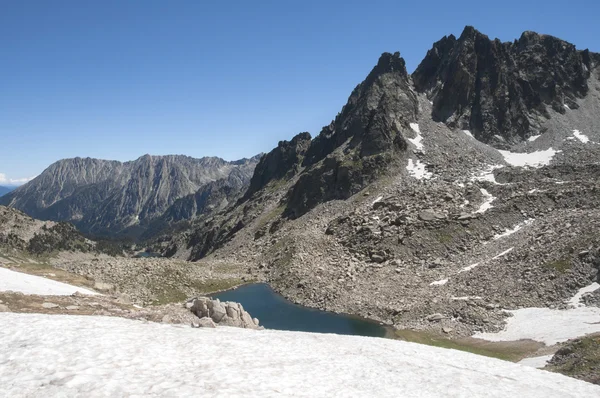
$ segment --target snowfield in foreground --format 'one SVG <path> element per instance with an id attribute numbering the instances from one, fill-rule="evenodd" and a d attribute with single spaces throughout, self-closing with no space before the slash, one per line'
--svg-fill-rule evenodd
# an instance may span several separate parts
<path id="1" fill-rule="evenodd" d="M 404 397 L 454 396 L 473 397 L 567 397 L 600 396 L 600 387 L 563 376 L 512 363 L 463 352 L 385 339 L 282 331 L 258 331 L 222 327 L 215 329 L 194 329 L 187 326 L 150 323 L 109 317 L 0 313 L 0 396 L 18 397 L 23 396 L 154 396 L 245 396 Z"/>
<path id="2" fill-rule="evenodd" d="M 94 295 L 99 294 L 87 289 L 75 286 L 38 276 L 14 271 L 0 267 L 0 291 L 9 291 L 20 292 L 25 294 L 44 295 L 70 295 L 78 291 L 83 294 Z"/>

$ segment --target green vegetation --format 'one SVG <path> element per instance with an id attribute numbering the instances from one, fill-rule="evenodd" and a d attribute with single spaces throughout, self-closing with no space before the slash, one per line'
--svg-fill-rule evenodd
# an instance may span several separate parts
<path id="1" fill-rule="evenodd" d="M 568 259 L 562 259 L 549 263 L 545 264 L 545 267 L 553 269 L 561 273 L 565 273 L 567 270 L 571 269 L 572 265 L 571 261 Z"/>
<path id="2" fill-rule="evenodd" d="M 580 338 L 569 343 L 557 352 L 559 364 L 555 365 L 549 365 L 544 369 L 591 382 L 596 384 L 600 384 L 600 334 Z"/>
<path id="3" fill-rule="evenodd" d="M 438 239 L 440 243 L 445 244 L 451 243 L 453 240 L 453 236 L 447 233 L 441 232 L 438 235 Z"/>
<path id="4" fill-rule="evenodd" d="M 543 344 L 530 341 L 506 342 L 491 342 L 470 338 L 457 339 L 453 340 L 440 335 L 429 332 L 406 330 L 397 330 L 395 333 L 397 338 L 401 340 L 438 347 L 463 351 L 479 355 L 491 357 L 514 362 L 518 361 L 530 354 L 538 350 Z"/>
<path id="5" fill-rule="evenodd" d="M 167 285 L 158 287 L 156 294 L 156 298 L 152 303 L 152 305 L 161 305 L 181 302 L 196 294 L 207 294 L 230 289 L 241 284 L 248 283 L 236 278 L 231 278 L 227 279 L 209 279 L 202 281 L 192 281 L 188 283 L 189 288 L 184 288 L 184 283 L 180 283 L 177 285 Z"/>
<path id="6" fill-rule="evenodd" d="M 278 217 L 282 215 L 285 210 L 286 206 L 284 205 L 279 205 L 279 206 L 275 208 L 265 215 L 260 218 L 255 229 L 256 232 L 264 227 L 270 222 Z"/>

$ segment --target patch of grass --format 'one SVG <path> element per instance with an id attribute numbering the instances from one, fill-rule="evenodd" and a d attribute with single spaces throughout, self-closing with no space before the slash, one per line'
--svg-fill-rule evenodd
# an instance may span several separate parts
<path id="1" fill-rule="evenodd" d="M 562 259 L 549 263 L 545 264 L 545 267 L 553 269 L 561 273 L 565 273 L 567 270 L 571 269 L 572 265 L 571 261 L 568 259 Z"/>
<path id="2" fill-rule="evenodd" d="M 585 380 L 593 383 L 600 384 L 600 375 L 598 371 L 600 368 L 600 334 L 580 338 L 568 344 L 557 353 L 559 353 L 563 350 L 568 350 L 565 356 L 560 360 L 560 364 L 556 365 L 549 365 L 544 369 Z"/>
<path id="3" fill-rule="evenodd" d="M 440 243 L 445 244 L 451 243 L 453 240 L 453 236 L 447 233 L 441 232 L 438 235 L 438 239 Z"/>
<path id="4" fill-rule="evenodd" d="M 453 340 L 440 335 L 429 332 L 408 330 L 397 330 L 395 333 L 397 338 L 401 340 L 443 348 L 463 351 L 479 355 L 515 362 L 520 360 L 538 350 L 543 344 L 532 341 L 500 342 L 490 342 L 483 340 L 468 338 L 457 339 Z"/>
<path id="5" fill-rule="evenodd" d="M 257 231 L 261 229 L 268 223 L 278 217 L 282 215 L 285 210 L 285 205 L 279 205 L 279 206 L 275 208 L 266 214 L 261 217 L 256 226 L 255 231 Z"/>
<path id="6" fill-rule="evenodd" d="M 245 282 L 238 278 L 218 279 L 214 279 L 210 279 L 194 281 L 189 282 L 189 288 L 184 287 L 183 284 L 161 286 L 159 291 L 155 293 L 155 298 L 151 305 L 163 305 L 173 303 L 180 303 L 193 296 L 218 292 L 219 291 L 228 290 L 234 287 L 249 282 Z"/>

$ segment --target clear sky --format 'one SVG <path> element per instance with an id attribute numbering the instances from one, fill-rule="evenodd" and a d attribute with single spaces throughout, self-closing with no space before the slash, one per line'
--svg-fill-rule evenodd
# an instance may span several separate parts
<path id="1" fill-rule="evenodd" d="M 435 41 L 450 33 L 459 36 L 465 25 L 472 25 L 489 36 L 511 42 L 527 29 L 558 36 L 583 48 L 600 51 L 599 0 L 554 0 L 452 1 L 322 0 L 284 1 L 119 0 L 85 1 L 8 0 L 0 2 L 0 185 L 33 176 L 58 159 L 76 156 L 123 160 L 132 160 L 144 154 L 183 154 L 196 157 L 215 155 L 231 160 L 271 150 L 278 142 L 305 130 L 314 135 L 339 112 L 353 88 L 364 79 L 383 51 L 400 51 L 411 73 Z"/>

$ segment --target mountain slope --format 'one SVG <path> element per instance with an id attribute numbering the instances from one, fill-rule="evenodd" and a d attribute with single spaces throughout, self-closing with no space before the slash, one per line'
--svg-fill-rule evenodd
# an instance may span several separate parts
<path id="1" fill-rule="evenodd" d="M 286 297 L 305 305 L 371 317 L 401 328 L 408 327 L 469 336 L 478 331 L 495 332 L 503 327 L 507 309 L 538 306 L 563 308 L 578 289 L 596 281 L 600 264 L 600 242 L 595 232 L 600 228 L 598 165 L 600 151 L 600 56 L 552 37 L 527 32 L 516 43 L 502 44 L 467 27 L 459 39 L 447 38 L 438 43 L 411 77 L 406 74 L 399 54 L 384 54 L 364 82 L 355 88 L 341 114 L 313 140 L 305 133 L 279 144 L 257 167 L 246 196 L 220 213 L 161 244 L 163 252 L 180 258 L 231 261 L 247 264 L 256 279 L 267 281 Z M 548 95 L 549 76 L 556 75 L 554 95 Z"/>
<path id="2" fill-rule="evenodd" d="M 0 199 L 0 203 L 20 209 L 36 218 L 51 220 L 69 221 L 85 232 L 102 234 L 123 232 L 130 228 L 138 227 L 161 215 L 180 198 L 193 194 L 207 184 L 230 176 L 234 171 L 244 183 L 249 178 L 258 158 L 246 159 L 236 162 L 227 162 L 218 158 L 208 158 L 196 159 L 184 156 L 154 156 L 146 155 L 136 160 L 126 163 L 86 158 L 67 159 L 56 162 L 35 179 Z M 242 184 L 237 184 L 236 189 L 243 189 Z"/>
<path id="3" fill-rule="evenodd" d="M 0 197 L 12 191 L 15 188 L 9 187 L 0 186 Z"/>

